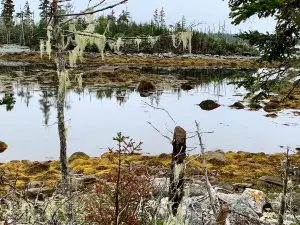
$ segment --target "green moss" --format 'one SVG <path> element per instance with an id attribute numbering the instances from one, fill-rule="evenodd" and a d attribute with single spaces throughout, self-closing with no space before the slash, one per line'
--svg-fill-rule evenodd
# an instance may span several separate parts
<path id="1" fill-rule="evenodd" d="M 87 160 L 91 157 L 86 154 L 82 152 L 75 152 L 77 153 L 72 154 L 69 159 L 69 163 L 73 163 L 72 162 L 77 159 Z"/>

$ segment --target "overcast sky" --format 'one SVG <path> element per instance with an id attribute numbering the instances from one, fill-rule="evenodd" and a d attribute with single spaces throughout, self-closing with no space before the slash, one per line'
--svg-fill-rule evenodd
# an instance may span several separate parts
<path id="1" fill-rule="evenodd" d="M 166 15 L 166 20 L 169 25 L 177 21 L 184 15 L 189 23 L 195 21 L 200 22 L 202 21 L 206 23 L 198 27 L 204 29 L 207 27 L 214 27 L 218 30 L 219 23 L 223 24 L 225 20 L 227 30 L 236 33 L 241 29 L 242 30 L 256 29 L 263 32 L 268 31 L 273 31 L 275 24 L 272 19 L 264 20 L 252 19 L 248 22 L 236 27 L 231 25 L 228 16 L 229 12 L 228 1 L 216 0 L 145 0 L 129 0 L 129 2 L 125 5 L 115 8 L 117 16 L 122 10 L 127 8 L 135 21 L 148 21 L 152 18 L 155 8 L 159 9 L 164 8 Z M 87 7 L 87 0 L 73 0 L 76 13 Z M 39 0 L 28 0 L 31 7 L 36 13 L 39 4 Z M 22 4 L 22 7 L 27 0 L 14 0 L 17 9 L 19 9 Z M 116 0 L 110 0 L 107 2 L 116 2 Z M 96 2 L 100 0 L 92 0 Z"/>

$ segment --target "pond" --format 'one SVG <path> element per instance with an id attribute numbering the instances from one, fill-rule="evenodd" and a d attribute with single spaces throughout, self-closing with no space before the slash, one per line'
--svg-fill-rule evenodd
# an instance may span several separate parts
<path id="1" fill-rule="evenodd" d="M 197 84 L 193 90 L 185 91 L 178 88 L 165 87 L 148 97 L 143 97 L 133 88 L 100 87 L 96 88 L 88 88 L 81 92 L 75 89 L 69 90 L 67 94 L 65 117 L 68 130 L 67 134 L 68 154 L 81 151 L 91 156 L 98 156 L 107 151 L 107 147 L 112 147 L 116 144 L 112 139 L 118 131 L 138 142 L 143 141 L 143 154 L 151 154 L 170 153 L 172 149 L 170 142 L 160 134 L 171 137 L 174 126 L 179 125 L 188 131 L 188 136 L 193 136 L 195 131 L 195 119 L 199 122 L 203 132 L 210 132 L 203 135 L 204 140 L 207 150 L 242 151 L 271 153 L 284 151 L 284 148 L 288 146 L 294 149 L 299 146 L 299 131 L 300 117 L 295 117 L 289 109 L 279 113 L 277 118 L 266 118 L 264 110 L 254 111 L 233 109 L 228 106 L 244 98 L 239 94 L 246 92 L 242 89 L 238 89 L 230 82 L 233 71 L 225 73 L 215 70 L 208 73 L 201 71 L 196 72 L 186 71 L 180 71 L 183 75 Z M 40 86 L 36 83 L 25 83 L 15 82 L 12 87 L 16 103 L 12 106 L 0 105 L 0 133 L 1 141 L 5 141 L 10 147 L 0 155 L 0 161 L 19 160 L 38 160 L 59 159 L 59 147 L 58 130 L 56 122 L 55 93 L 55 87 Z M 213 111 L 204 111 L 197 104 L 206 99 L 216 100 L 221 106 Z M 186 141 L 189 148 L 197 147 L 198 143 L 197 138 L 191 138 Z M 176 125 L 165 111 L 153 107 L 166 109 L 176 121 Z M 0 100 L 5 95 L 0 94 Z"/>

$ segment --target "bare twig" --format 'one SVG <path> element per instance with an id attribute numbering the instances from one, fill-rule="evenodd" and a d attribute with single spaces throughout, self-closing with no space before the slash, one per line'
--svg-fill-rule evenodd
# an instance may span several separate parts
<path id="1" fill-rule="evenodd" d="M 144 101 L 142 101 L 143 103 L 151 107 L 152 108 L 157 110 L 161 110 L 166 112 L 170 118 L 174 123 L 176 126 L 176 123 L 172 116 L 171 115 L 166 109 L 152 106 L 152 105 Z"/>

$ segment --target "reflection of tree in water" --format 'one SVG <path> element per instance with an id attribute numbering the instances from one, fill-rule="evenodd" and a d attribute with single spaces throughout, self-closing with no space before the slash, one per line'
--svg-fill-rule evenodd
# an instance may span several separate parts
<path id="1" fill-rule="evenodd" d="M 11 111 L 14 107 L 14 105 L 16 101 L 14 95 L 15 94 L 5 94 L 5 96 L 1 99 L 0 100 L 0 105 L 6 105 L 6 109 L 7 111 Z"/>
<path id="2" fill-rule="evenodd" d="M 102 89 L 99 89 L 96 93 L 96 95 L 97 99 L 101 100 L 104 99 L 109 99 L 111 100 L 114 95 L 116 99 L 119 104 L 122 105 L 126 103 L 129 98 L 130 94 L 135 91 L 134 90 L 133 88 L 106 88 Z"/>
<path id="3" fill-rule="evenodd" d="M 24 98 L 24 101 L 27 107 L 29 107 L 30 99 L 34 96 L 31 93 L 30 89 L 29 87 L 23 88 L 22 86 L 21 91 L 20 89 L 17 93 L 18 97 L 21 97 L 21 101 L 23 101 Z M 25 89 L 27 90 L 24 90 Z"/>
<path id="4" fill-rule="evenodd" d="M 153 106 L 155 101 L 156 107 L 160 106 L 159 105 L 161 100 L 162 94 L 163 96 L 163 91 L 157 91 L 150 96 L 149 97 L 151 106 L 152 104 Z"/>
<path id="5" fill-rule="evenodd" d="M 96 93 L 96 95 L 97 99 L 101 100 L 105 98 L 110 99 L 112 99 L 113 93 L 114 95 L 114 90 L 112 88 L 108 88 L 106 89 L 99 89 Z"/>
<path id="6" fill-rule="evenodd" d="M 44 125 L 48 126 L 50 116 L 51 114 L 51 108 L 53 105 L 52 101 L 50 99 L 54 97 L 54 93 L 50 91 L 42 91 L 42 93 L 40 95 L 41 99 L 39 100 L 40 106 L 40 108 L 43 114 L 44 120 Z"/>

